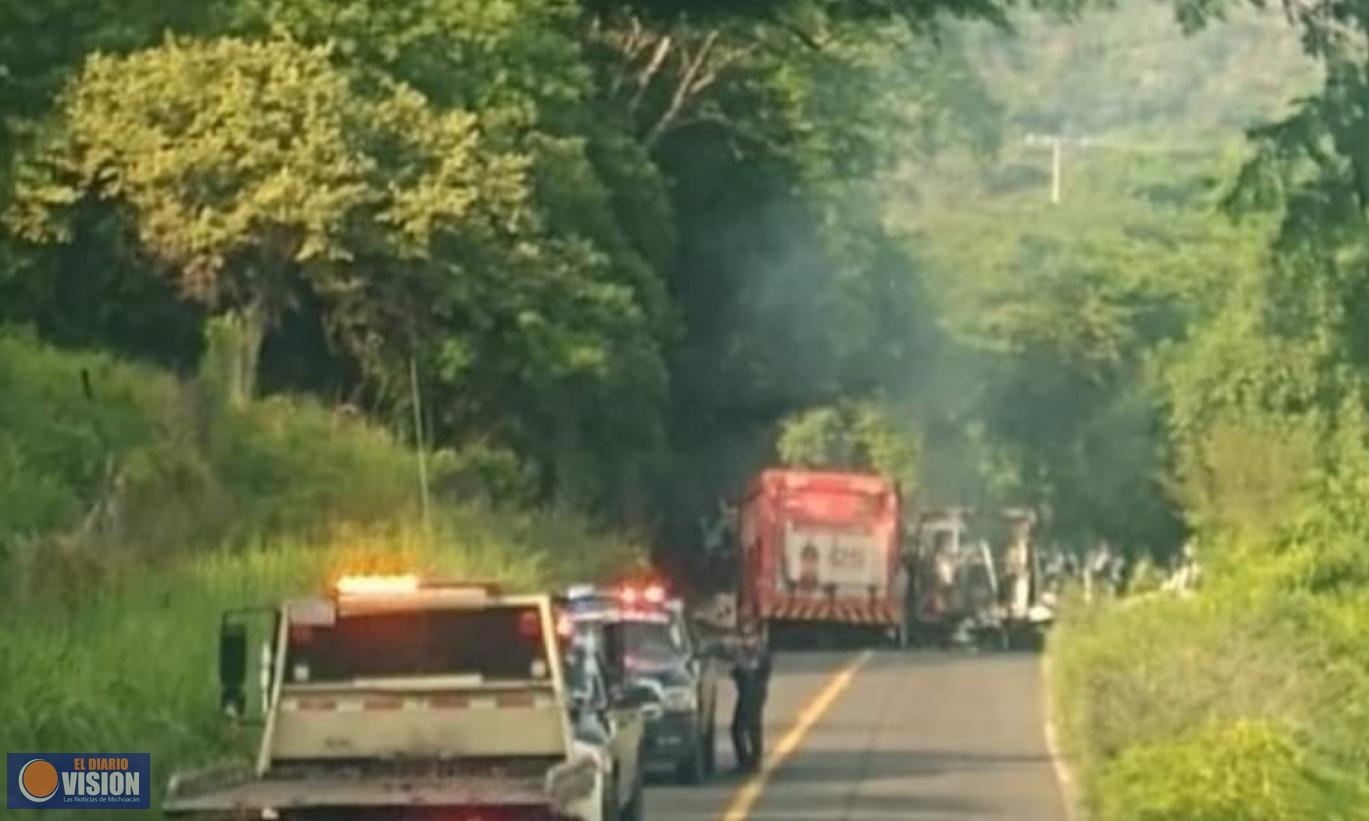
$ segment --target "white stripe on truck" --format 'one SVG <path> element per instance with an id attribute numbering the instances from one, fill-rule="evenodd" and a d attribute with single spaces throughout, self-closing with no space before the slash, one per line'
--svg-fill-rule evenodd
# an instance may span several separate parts
<path id="1" fill-rule="evenodd" d="M 282 699 L 280 706 L 281 712 L 385 712 L 399 710 L 482 710 L 545 709 L 555 706 L 555 701 L 551 697 L 526 694 L 510 694 L 497 696 L 436 695 L 425 698 L 402 698 L 383 696 L 341 699 L 312 697 L 289 697 Z"/>

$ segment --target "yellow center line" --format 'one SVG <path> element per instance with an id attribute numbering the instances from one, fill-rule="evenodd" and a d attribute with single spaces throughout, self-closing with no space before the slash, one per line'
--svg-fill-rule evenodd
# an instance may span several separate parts
<path id="1" fill-rule="evenodd" d="M 741 786 L 722 815 L 722 821 L 746 821 L 751 810 L 773 774 L 800 746 L 808 733 L 849 685 L 859 671 L 873 655 L 873 651 L 866 650 L 834 676 L 826 685 L 801 711 L 796 722 L 773 748 L 757 773 Z"/>

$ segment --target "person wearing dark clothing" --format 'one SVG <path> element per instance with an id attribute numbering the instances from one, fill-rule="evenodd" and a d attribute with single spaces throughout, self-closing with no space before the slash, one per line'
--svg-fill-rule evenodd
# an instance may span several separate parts
<path id="1" fill-rule="evenodd" d="M 764 638 L 748 630 L 749 635 L 744 634 L 740 651 L 732 670 L 732 676 L 737 689 L 737 695 L 731 727 L 731 734 L 738 768 L 743 771 L 755 771 L 761 765 L 764 755 L 763 716 L 771 672 L 771 654 Z"/>

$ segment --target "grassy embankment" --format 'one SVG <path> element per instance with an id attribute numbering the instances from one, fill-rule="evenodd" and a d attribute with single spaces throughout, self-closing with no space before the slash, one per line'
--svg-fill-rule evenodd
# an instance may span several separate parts
<path id="1" fill-rule="evenodd" d="M 10 751 L 151 751 L 158 793 L 171 768 L 249 749 L 252 734 L 227 728 L 216 714 L 215 634 L 220 611 L 228 607 L 269 603 L 283 594 L 314 590 L 342 569 L 406 569 L 502 580 L 522 589 L 601 573 L 635 560 L 637 552 L 624 540 L 603 535 L 572 514 L 499 507 L 481 489 L 517 486 L 517 470 L 487 453 L 439 454 L 433 462 L 438 497 L 431 536 L 420 525 L 414 455 L 384 431 L 302 400 L 269 400 L 235 411 L 214 399 L 210 378 L 187 381 L 101 355 L 59 353 L 17 336 L 0 334 L 0 746 Z M 89 372 L 93 397 L 82 390 L 81 370 Z"/>
<path id="2" fill-rule="evenodd" d="M 1369 595 L 1364 587 L 1333 581 L 1338 571 L 1327 572 L 1325 542 L 1286 545 L 1274 555 L 1215 568 L 1203 592 L 1189 599 L 1161 596 L 1074 609 L 1051 640 L 1054 691 L 1065 752 L 1077 769 L 1086 816 L 1094 821 L 1324 821 L 1369 818 Z"/>

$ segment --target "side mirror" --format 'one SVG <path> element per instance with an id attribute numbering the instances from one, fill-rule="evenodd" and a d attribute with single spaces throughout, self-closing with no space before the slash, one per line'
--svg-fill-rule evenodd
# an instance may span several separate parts
<path id="1" fill-rule="evenodd" d="M 568 704 L 570 716 L 573 723 L 578 723 L 581 719 L 585 712 L 588 701 L 587 695 L 582 692 L 574 692 L 569 695 Z"/>
<path id="2" fill-rule="evenodd" d="M 219 674 L 221 693 L 221 710 L 231 718 L 240 719 L 244 716 L 246 708 L 247 642 L 247 630 L 244 624 L 225 621 L 220 625 L 219 648 Z"/>

